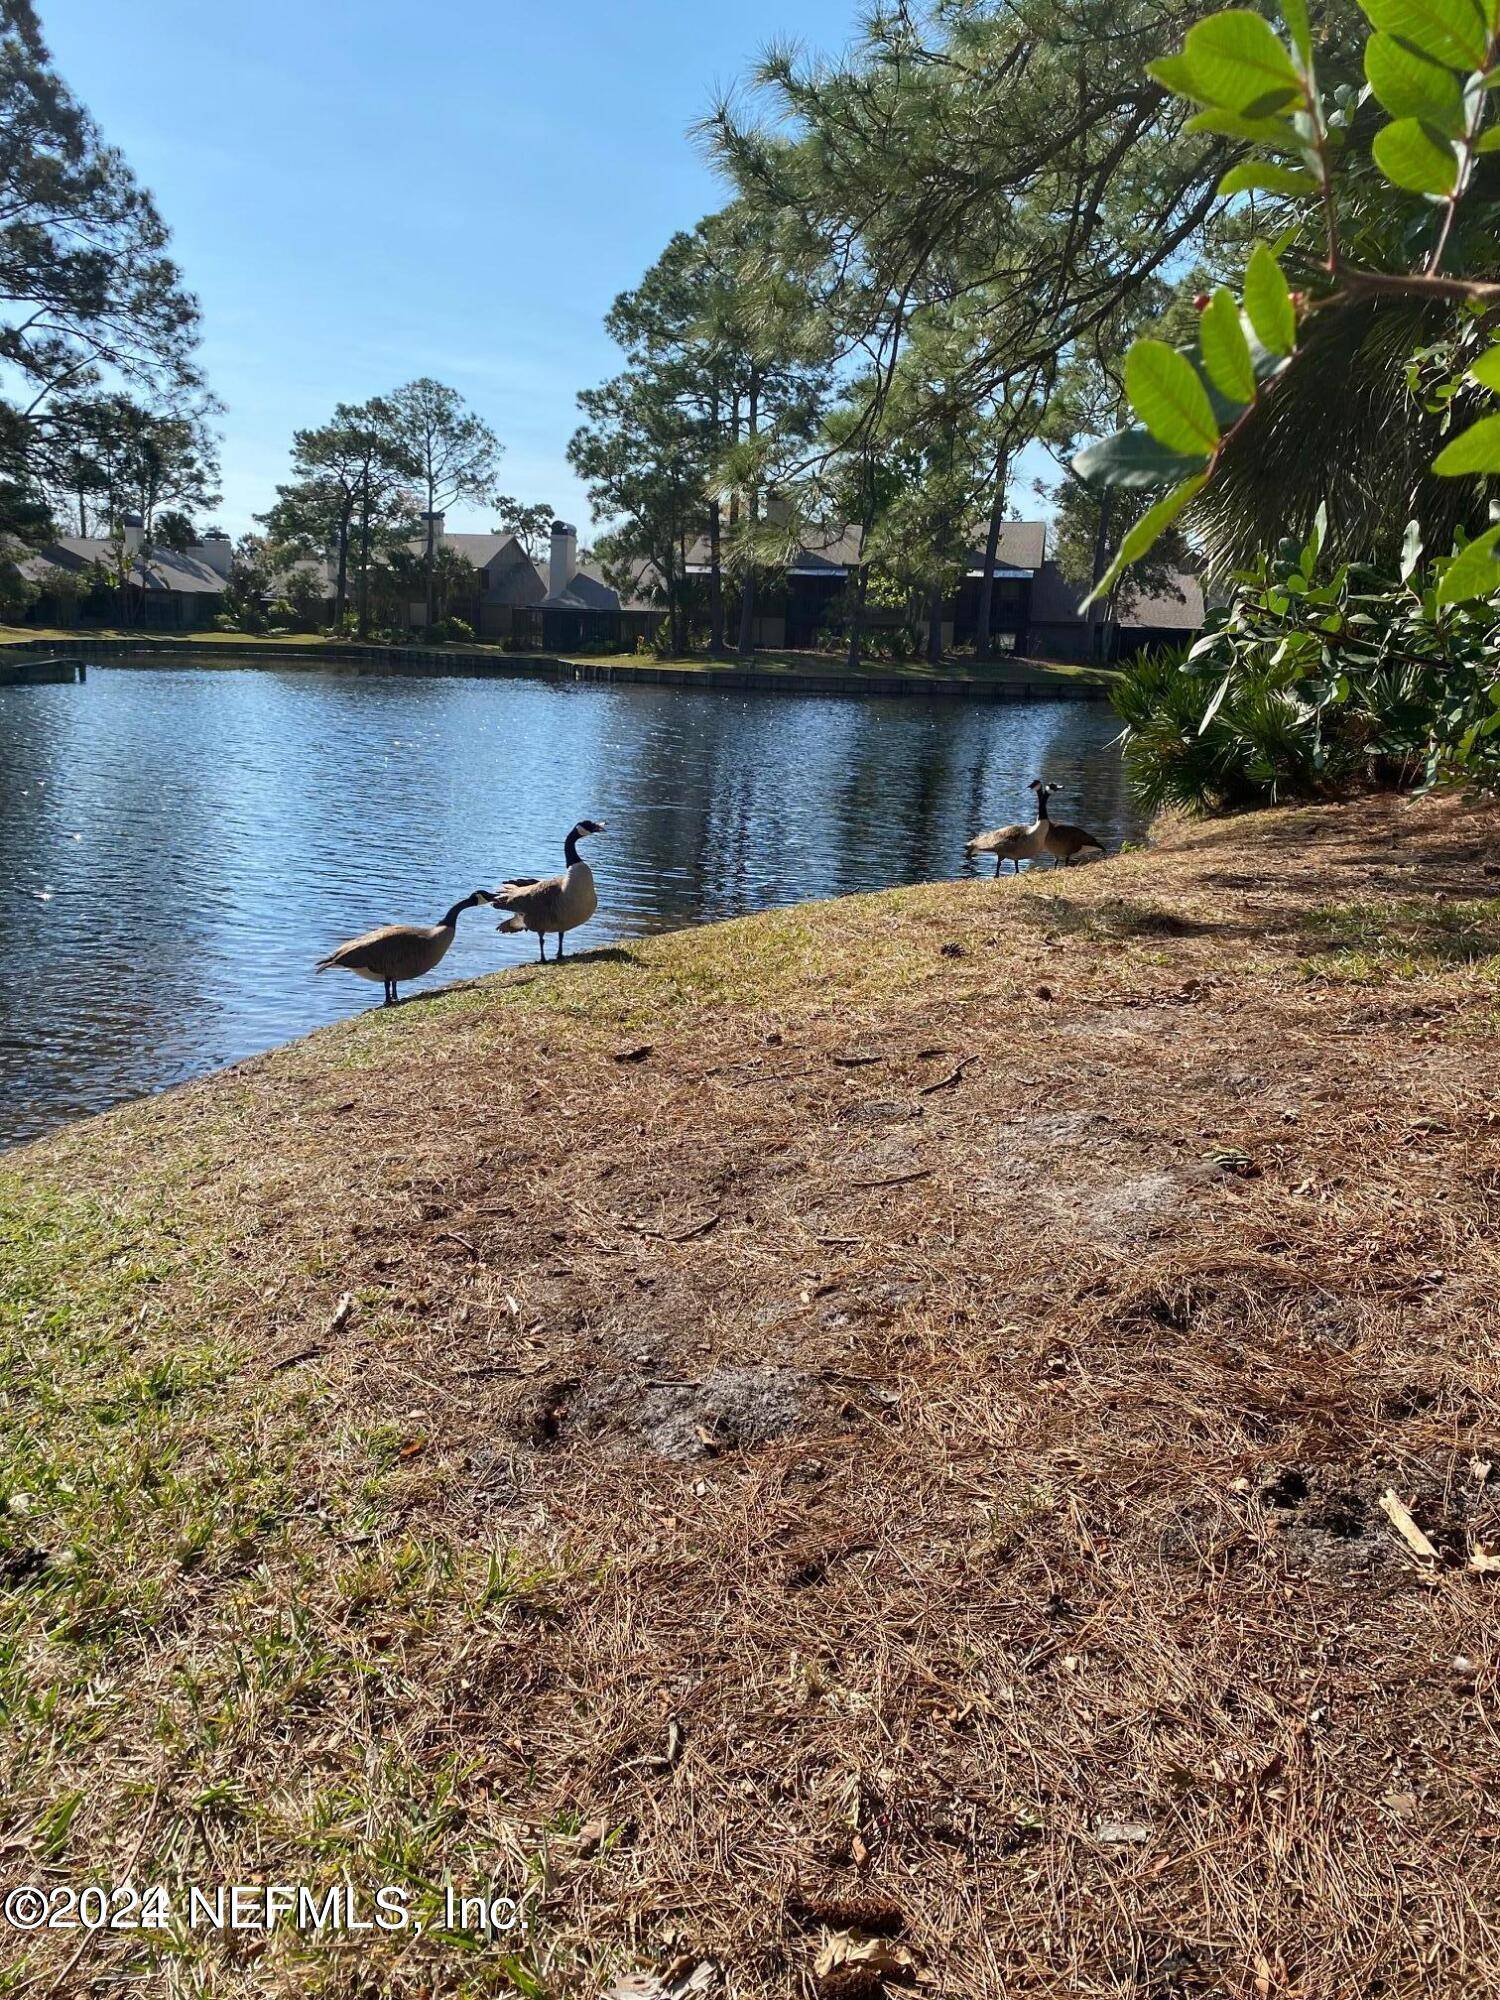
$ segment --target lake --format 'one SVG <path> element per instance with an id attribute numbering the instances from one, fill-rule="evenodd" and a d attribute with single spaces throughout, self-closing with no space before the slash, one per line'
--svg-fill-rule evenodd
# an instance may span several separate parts
<path id="1" fill-rule="evenodd" d="M 381 1001 L 379 990 L 346 975 L 313 976 L 314 962 L 342 938 L 388 921 L 434 922 L 469 889 L 562 867 L 562 837 L 578 817 L 598 817 L 609 831 L 588 846 L 601 908 L 571 950 L 808 899 L 973 872 L 962 850 L 971 832 L 1031 814 L 1027 780 L 1042 773 L 1061 787 L 1055 813 L 1086 824 L 1112 846 L 1140 831 L 1112 742 L 1119 726 L 1106 704 L 819 696 L 177 663 L 91 667 L 85 684 L 0 688 L 0 914 L 8 949 L 0 999 L 0 1145 L 204 1072 Z M 535 958 L 536 938 L 496 934 L 497 912 L 468 911 L 445 963 L 413 992 Z"/>

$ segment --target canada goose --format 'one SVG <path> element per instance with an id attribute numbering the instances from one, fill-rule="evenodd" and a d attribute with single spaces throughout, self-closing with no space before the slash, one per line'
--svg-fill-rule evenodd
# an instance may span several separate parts
<path id="1" fill-rule="evenodd" d="M 581 820 L 570 830 L 565 842 L 566 872 L 549 878 L 517 877 L 504 883 L 486 898 L 495 907 L 513 913 L 496 928 L 503 932 L 533 931 L 538 933 L 540 961 L 546 963 L 545 938 L 548 933 L 558 934 L 557 961 L 563 957 L 563 933 L 584 924 L 597 909 L 597 896 L 590 867 L 578 856 L 578 840 L 605 832 L 603 825 L 593 820 Z"/>
<path id="2" fill-rule="evenodd" d="M 1048 812 L 1048 800 L 1059 788 L 1054 785 L 1045 785 L 1035 779 L 1033 786 L 1037 793 L 1041 839 L 1041 850 L 1052 857 L 1054 866 L 1067 865 L 1076 854 L 1090 849 L 1105 853 L 1104 844 L 1079 826 L 1051 821 Z"/>
<path id="3" fill-rule="evenodd" d="M 453 905 L 438 925 L 387 925 L 345 942 L 316 965 L 317 974 L 332 969 L 344 969 L 384 985 L 384 1005 L 396 1004 L 398 982 L 416 979 L 435 969 L 454 942 L 458 917 L 464 910 L 489 900 L 485 892 L 476 891 Z"/>
<path id="4" fill-rule="evenodd" d="M 1014 872 L 1019 874 L 1019 860 L 1037 858 L 1043 852 L 1043 820 L 1040 809 L 1038 817 L 1029 825 L 1014 823 L 983 833 L 966 843 L 966 855 L 994 854 L 996 858 L 994 874 L 999 877 L 1004 859 L 1011 860 Z M 1040 781 L 1032 780 L 1030 789 L 1037 790 Z"/>

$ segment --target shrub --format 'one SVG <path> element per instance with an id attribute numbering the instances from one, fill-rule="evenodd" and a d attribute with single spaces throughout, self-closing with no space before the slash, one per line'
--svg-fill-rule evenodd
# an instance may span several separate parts
<path id="1" fill-rule="evenodd" d="M 441 641 L 472 643 L 475 635 L 473 626 L 461 617 L 451 615 L 434 624 L 431 630 L 431 637 Z"/>
<path id="2" fill-rule="evenodd" d="M 1318 575 L 1321 529 L 1304 546 L 1288 541 L 1242 576 L 1230 606 L 1210 613 L 1206 631 L 1190 650 L 1146 655 L 1123 670 L 1111 697 L 1125 725 L 1123 745 L 1132 786 L 1149 809 L 1172 804 L 1203 810 L 1319 795 L 1351 784 L 1418 785 L 1460 774 L 1490 788 L 1500 788 L 1500 605 L 1490 598 L 1443 603 L 1441 583 L 1454 558 L 1422 562 L 1422 550 L 1411 532 L 1399 578 L 1365 565 L 1344 564 L 1322 581 Z"/>

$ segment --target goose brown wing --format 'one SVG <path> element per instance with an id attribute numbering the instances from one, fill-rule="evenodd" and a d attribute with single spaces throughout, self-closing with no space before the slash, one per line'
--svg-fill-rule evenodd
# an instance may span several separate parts
<path id="1" fill-rule="evenodd" d="M 370 931 L 342 944 L 320 962 L 317 969 L 381 970 L 391 951 L 403 942 L 414 943 L 422 933 L 410 926 L 388 925 Z"/>
<path id="2" fill-rule="evenodd" d="M 1009 844 L 1025 835 L 1030 829 L 1018 823 L 1014 823 L 982 833 L 966 843 L 966 851 L 980 853 L 995 851 L 997 847 Z"/>
<path id="3" fill-rule="evenodd" d="M 534 929 L 553 928 L 564 884 L 562 876 L 542 879 L 517 878 L 502 885 L 494 894 L 494 904 L 522 917 Z"/>

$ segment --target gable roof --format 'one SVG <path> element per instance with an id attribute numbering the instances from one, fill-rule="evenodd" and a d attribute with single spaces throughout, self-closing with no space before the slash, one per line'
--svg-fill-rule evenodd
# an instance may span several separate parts
<path id="1" fill-rule="evenodd" d="M 1045 559 L 1046 523 L 1039 521 L 1009 521 L 1002 523 L 996 553 L 997 568 L 1036 572 L 1041 570 Z M 982 575 L 984 558 L 983 549 L 977 549 L 970 554 L 968 574 Z"/>
<path id="2" fill-rule="evenodd" d="M 842 576 L 861 560 L 863 535 L 856 525 L 847 525 L 813 536 L 795 552 L 787 566 L 788 574 Z M 1045 558 L 1046 523 L 1039 521 L 1009 521 L 1002 524 L 996 555 L 997 568 L 1032 573 L 1039 571 Z M 709 538 L 704 534 L 688 548 L 687 569 L 693 573 L 707 573 L 711 560 Z M 982 574 L 983 550 L 973 550 L 966 559 L 968 575 Z"/>
<path id="3" fill-rule="evenodd" d="M 439 545 L 465 558 L 477 569 L 487 568 L 495 558 L 512 545 L 523 560 L 527 560 L 514 535 L 506 533 L 461 533 L 444 531 L 437 538 Z M 426 545 L 425 536 L 417 536 L 408 545 L 413 553 L 424 553 Z"/>
<path id="4" fill-rule="evenodd" d="M 1120 598 L 1118 624 L 1125 628 L 1144 628 L 1197 632 L 1204 622 L 1204 600 L 1200 579 L 1188 573 L 1177 573 L 1173 579 L 1178 593 L 1130 594 L 1127 579 Z M 1038 572 L 1032 591 L 1030 614 L 1032 623 L 1078 623 L 1083 621 L 1082 600 L 1087 594 L 1086 586 L 1068 581 L 1054 561 L 1047 561 Z"/>
<path id="5" fill-rule="evenodd" d="M 228 580 L 214 567 L 195 555 L 153 547 L 148 564 L 138 555 L 130 567 L 130 581 L 146 590 L 187 594 L 222 595 Z M 44 545 L 17 565 L 23 573 L 46 588 L 49 571 L 82 574 L 97 568 L 107 568 L 114 562 L 114 544 L 106 537 L 63 536 Z"/>
<path id="6" fill-rule="evenodd" d="M 546 595 L 543 601 L 543 608 L 601 611 L 612 611 L 621 608 L 620 596 L 604 579 L 602 573 L 596 566 L 582 565 L 569 580 L 563 591 Z"/>

